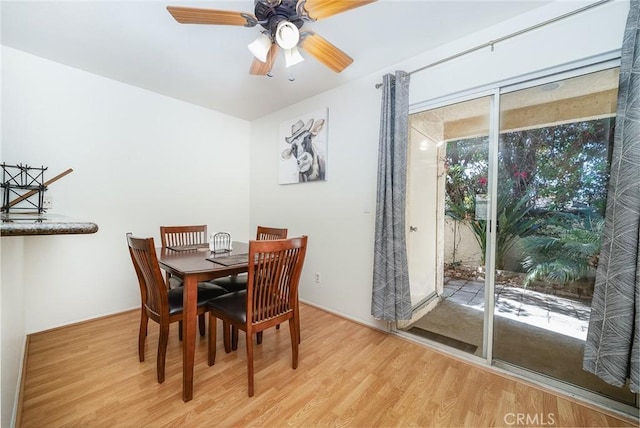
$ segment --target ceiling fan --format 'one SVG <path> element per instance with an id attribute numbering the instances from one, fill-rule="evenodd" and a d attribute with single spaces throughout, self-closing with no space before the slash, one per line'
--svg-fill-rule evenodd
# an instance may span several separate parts
<path id="1" fill-rule="evenodd" d="M 297 49 L 300 47 L 317 60 L 338 74 L 354 61 L 350 56 L 313 31 L 302 28 L 305 22 L 311 22 L 371 3 L 377 0 L 255 0 L 255 9 L 254 14 L 232 11 L 184 7 L 168 6 L 166 10 L 180 23 L 189 24 L 227 25 L 253 27 L 259 24 L 263 29 L 257 39 L 247 46 L 255 57 L 250 68 L 250 75 L 271 75 L 271 71 L 280 48 L 284 51 L 285 63 L 287 68 L 304 60 Z"/>

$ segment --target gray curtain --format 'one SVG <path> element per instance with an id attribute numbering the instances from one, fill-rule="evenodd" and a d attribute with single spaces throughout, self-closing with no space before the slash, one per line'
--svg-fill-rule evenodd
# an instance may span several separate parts
<path id="1" fill-rule="evenodd" d="M 408 135 L 408 116 L 409 74 L 403 71 L 396 71 L 395 76 L 390 74 L 383 76 L 383 88 L 378 163 L 377 196 L 372 299 L 372 314 L 375 318 L 390 321 L 411 319 L 411 304 L 406 246 L 405 215 Z"/>
<path id="2" fill-rule="evenodd" d="M 595 374 L 608 383 L 617 386 L 623 386 L 628 378 L 631 392 L 639 392 L 640 378 L 640 285 L 639 233 L 640 217 L 640 58 L 637 52 L 640 48 L 640 0 L 631 0 L 631 6 L 624 35 L 615 133 L 605 219 L 605 230 L 603 235 L 583 364 L 585 370 Z"/>

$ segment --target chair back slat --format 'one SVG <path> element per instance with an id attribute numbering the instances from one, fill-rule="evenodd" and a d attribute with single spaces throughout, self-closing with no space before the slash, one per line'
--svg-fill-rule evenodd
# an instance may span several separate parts
<path id="1" fill-rule="evenodd" d="M 256 240 L 266 240 L 287 239 L 288 229 L 284 228 L 277 228 L 261 226 L 257 226 L 257 233 Z"/>
<path id="2" fill-rule="evenodd" d="M 286 314 L 293 311 L 298 294 L 298 286 L 306 251 L 307 236 L 303 236 L 298 238 L 256 241 L 249 241 L 249 261 L 254 260 L 255 264 L 249 262 L 247 293 L 247 323 L 254 325 Z"/>
<path id="3" fill-rule="evenodd" d="M 162 247 L 191 245 L 207 243 L 207 225 L 189 225 L 187 226 L 160 226 L 161 243 Z"/>
<path id="4" fill-rule="evenodd" d="M 137 238 L 127 233 L 128 245 L 133 264 L 139 281 L 141 293 L 142 303 L 155 316 L 168 315 L 168 301 L 167 290 L 156 254 L 153 238 Z"/>

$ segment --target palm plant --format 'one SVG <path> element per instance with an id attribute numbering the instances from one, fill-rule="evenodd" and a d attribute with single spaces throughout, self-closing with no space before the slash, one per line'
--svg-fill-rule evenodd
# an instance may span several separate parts
<path id="1" fill-rule="evenodd" d="M 535 219 L 529 216 L 531 210 L 530 197 L 527 195 L 515 200 L 508 191 L 501 191 L 498 196 L 497 203 L 497 225 L 496 248 L 496 269 L 504 269 L 506 256 L 513 247 L 520 237 L 524 237 L 532 234 L 536 228 Z M 484 265 L 485 261 L 487 239 L 487 221 L 472 218 L 463 204 L 450 204 L 448 214 L 451 217 L 468 225 L 473 232 L 476 240 L 480 247 L 482 264 Z"/>
<path id="2" fill-rule="evenodd" d="M 555 214 L 569 220 L 568 224 L 559 227 L 551 225 L 546 227 L 546 233 L 527 237 L 522 240 L 522 245 L 526 256 L 523 261 L 522 265 L 528 273 L 524 283 L 525 286 L 535 280 L 543 278 L 547 280 L 563 284 L 584 278 L 594 273 L 597 267 L 597 258 L 599 253 L 604 220 L 600 218 L 595 219 L 588 215 L 583 218 L 572 214 Z"/>

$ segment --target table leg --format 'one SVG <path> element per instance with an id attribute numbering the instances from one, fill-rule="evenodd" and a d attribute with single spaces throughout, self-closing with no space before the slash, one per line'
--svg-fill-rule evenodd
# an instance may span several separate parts
<path id="1" fill-rule="evenodd" d="M 191 400 L 193 396 L 193 382 L 196 332 L 197 312 L 197 281 L 195 277 L 186 274 L 184 278 L 183 305 L 183 397 L 183 401 L 187 402 Z"/>

